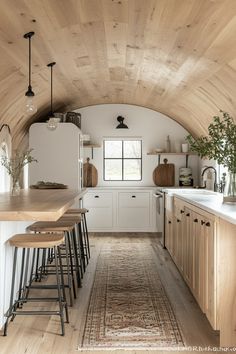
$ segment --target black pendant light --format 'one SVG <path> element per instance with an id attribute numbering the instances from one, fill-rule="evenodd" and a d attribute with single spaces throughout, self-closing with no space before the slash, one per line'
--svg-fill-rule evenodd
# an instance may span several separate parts
<path id="1" fill-rule="evenodd" d="M 26 105 L 25 109 L 26 113 L 28 113 L 33 114 L 37 112 L 37 108 L 34 101 L 35 101 L 35 95 L 32 89 L 31 82 L 31 39 L 32 37 L 35 33 L 32 31 L 27 33 L 24 36 L 24 38 L 29 40 L 29 80 L 28 89 L 25 94 L 26 98 Z"/>
<path id="2" fill-rule="evenodd" d="M 116 128 L 117 129 L 128 129 L 128 126 L 125 124 L 124 124 L 123 120 L 124 122 L 124 118 L 121 116 L 119 116 L 118 115 L 117 120 L 119 123 Z"/>
<path id="3" fill-rule="evenodd" d="M 51 77 L 51 97 L 50 108 L 50 112 L 48 120 L 48 129 L 53 130 L 55 130 L 57 127 L 57 118 L 54 117 L 53 108 L 53 67 L 56 63 L 57 62 L 52 62 L 48 64 L 47 63 L 47 67 L 49 67 L 51 72 L 50 79 Z"/>

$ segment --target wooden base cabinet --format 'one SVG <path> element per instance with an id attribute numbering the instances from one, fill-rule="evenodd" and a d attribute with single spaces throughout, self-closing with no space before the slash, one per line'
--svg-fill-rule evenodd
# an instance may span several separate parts
<path id="1" fill-rule="evenodd" d="M 220 218 L 219 222 L 219 226 L 217 242 L 217 253 L 218 275 L 218 280 L 217 278 L 219 292 L 217 292 L 218 298 L 219 315 L 220 343 L 221 346 L 236 347 L 236 255 L 235 257 L 236 249 L 236 225 L 228 222 Z"/>
<path id="2" fill-rule="evenodd" d="M 173 257 L 173 220 L 172 213 L 167 211 L 166 210 L 165 227 L 165 243 L 166 247 L 168 250 L 171 256 Z"/>
<path id="3" fill-rule="evenodd" d="M 167 242 L 166 246 L 170 253 L 179 270 L 192 292 L 202 310 L 206 315 L 213 328 L 217 330 L 216 307 L 216 274 L 215 231 L 216 225 L 215 216 L 177 198 L 174 199 L 174 225 L 171 236 L 169 238 L 170 230 L 170 226 L 168 230 L 168 223 L 172 216 L 168 215 L 166 220 L 167 234 Z"/>

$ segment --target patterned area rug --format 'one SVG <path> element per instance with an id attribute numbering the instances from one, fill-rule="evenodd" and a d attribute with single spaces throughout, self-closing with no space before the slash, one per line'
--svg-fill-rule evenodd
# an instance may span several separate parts
<path id="1" fill-rule="evenodd" d="M 115 242 L 111 244 L 105 244 L 99 256 L 87 314 L 85 326 L 79 349 L 99 349 L 138 348 L 183 347 L 184 344 L 181 333 L 172 309 L 159 277 L 156 263 L 154 257 L 156 257 L 152 248 L 147 242 L 137 242 L 137 238 L 135 242 Z"/>

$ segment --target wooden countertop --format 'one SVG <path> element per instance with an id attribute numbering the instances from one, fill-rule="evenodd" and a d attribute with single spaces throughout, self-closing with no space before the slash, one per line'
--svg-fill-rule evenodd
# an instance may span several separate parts
<path id="1" fill-rule="evenodd" d="M 79 191 L 67 189 L 39 190 L 30 189 L 26 190 L 22 190 L 19 196 L 12 197 L 10 193 L 0 193 L 0 221 L 54 221 L 64 214 L 67 209 L 74 204 L 75 201 L 82 197 L 86 193 L 86 189 Z"/>

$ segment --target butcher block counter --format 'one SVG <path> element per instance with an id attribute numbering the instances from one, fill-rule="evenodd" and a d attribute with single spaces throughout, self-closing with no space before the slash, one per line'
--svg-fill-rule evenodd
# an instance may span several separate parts
<path id="1" fill-rule="evenodd" d="M 78 207 L 82 205 L 82 199 L 86 191 L 86 189 L 79 191 L 67 189 L 51 189 L 43 190 L 30 189 L 21 191 L 19 196 L 13 196 L 9 193 L 0 193 L 0 328 L 4 325 L 5 319 L 4 315 L 9 306 L 10 292 L 10 285 L 12 273 L 13 255 L 13 247 L 11 247 L 8 241 L 14 234 L 20 233 L 24 233 L 27 226 L 35 221 L 54 221 L 61 217 L 68 208 L 72 207 Z M 19 281 L 19 263 L 17 266 L 17 281 Z M 18 256 L 21 257 L 21 252 Z M 15 288 L 18 289 L 18 284 Z"/>
<path id="2" fill-rule="evenodd" d="M 43 190 L 29 189 L 27 190 L 22 190 L 19 196 L 13 196 L 9 193 L 4 193 L 0 194 L 0 221 L 54 221 L 64 214 L 64 212 L 78 200 L 82 198 L 86 192 L 86 189 L 79 191 L 67 189 L 51 189 Z"/>

